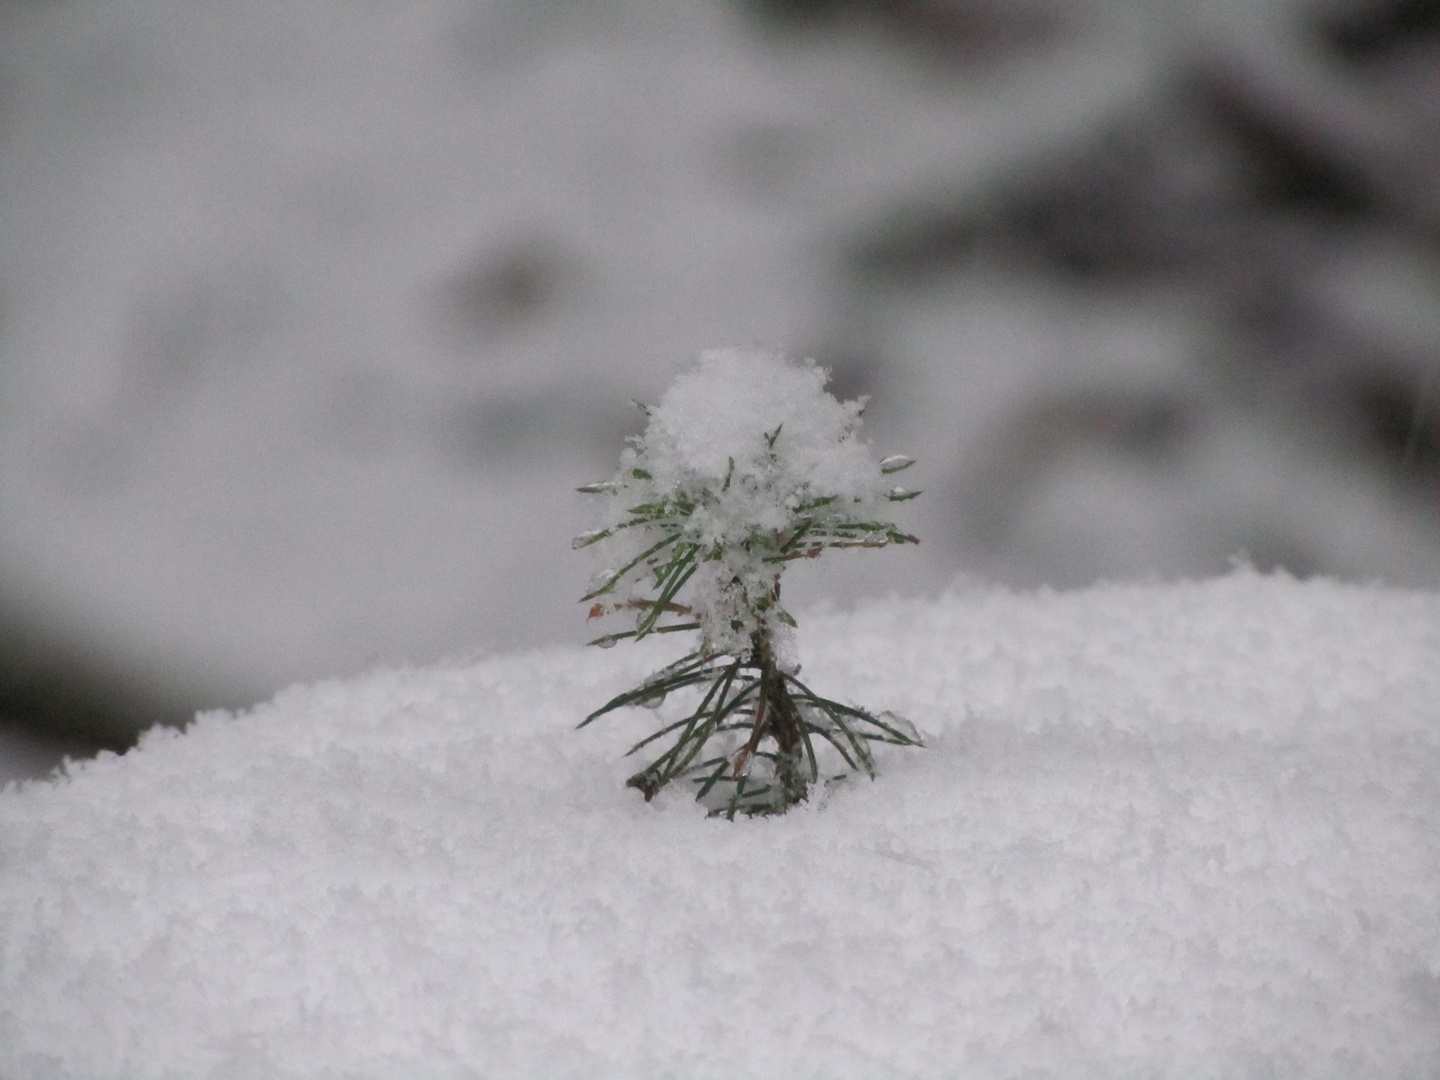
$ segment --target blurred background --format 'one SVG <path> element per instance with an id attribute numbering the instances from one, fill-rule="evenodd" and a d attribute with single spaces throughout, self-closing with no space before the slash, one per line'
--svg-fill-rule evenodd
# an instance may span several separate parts
<path id="1" fill-rule="evenodd" d="M 579 596 L 592 567 L 568 542 L 591 522 L 577 484 L 606 477 L 641 419 L 628 400 L 655 401 L 683 360 L 714 344 L 776 343 L 830 367 L 838 396 L 870 395 L 865 431 L 877 449 L 919 458 L 904 524 L 924 540 L 916 550 L 831 556 L 786 578 L 794 604 L 938 591 L 960 576 L 1025 585 L 1222 574 L 1238 556 L 1261 568 L 1430 588 L 1440 585 L 1437 437 L 1440 352 L 1440 1 L 1410 0 L 424 0 L 388 3 L 0 0 L 0 779 L 44 774 L 64 756 L 128 747 L 141 727 L 262 700 L 283 685 L 391 664 L 587 640 Z"/>

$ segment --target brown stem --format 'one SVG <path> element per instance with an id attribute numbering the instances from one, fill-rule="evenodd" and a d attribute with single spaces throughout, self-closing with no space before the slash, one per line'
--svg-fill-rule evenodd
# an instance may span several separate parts
<path id="1" fill-rule="evenodd" d="M 655 603 L 641 599 L 632 600 L 607 604 L 599 601 L 593 605 L 588 614 L 588 618 L 597 618 L 626 609 L 633 609 L 640 610 L 653 608 Z M 687 605 L 672 602 L 664 605 L 664 611 L 680 614 L 693 614 L 692 608 Z"/>
<path id="2" fill-rule="evenodd" d="M 737 779 L 743 774 L 750 757 L 754 754 L 764 733 L 764 720 L 766 709 L 767 699 L 762 693 L 757 704 L 755 719 L 749 740 L 736 759 L 735 767 L 732 776 Z"/>
<path id="3" fill-rule="evenodd" d="M 760 690 L 755 723 L 749 742 L 737 759 L 736 778 L 740 776 L 744 765 L 765 736 L 775 739 L 778 751 L 776 764 L 777 779 L 782 789 L 785 806 L 805 800 L 808 788 L 801 772 L 801 751 L 803 736 L 799 714 L 786 686 L 784 677 L 775 660 L 770 635 L 762 627 L 752 638 L 751 663 L 760 670 Z"/>

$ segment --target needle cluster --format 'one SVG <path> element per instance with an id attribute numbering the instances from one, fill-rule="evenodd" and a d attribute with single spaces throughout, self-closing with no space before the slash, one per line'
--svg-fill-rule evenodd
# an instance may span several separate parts
<path id="1" fill-rule="evenodd" d="M 800 681 L 793 639 L 796 620 L 780 603 L 781 574 L 788 561 L 817 557 L 828 548 L 878 547 L 918 542 L 886 518 L 885 506 L 919 494 L 890 484 L 888 477 L 914 463 L 901 455 L 875 462 L 857 434 L 864 401 L 840 402 L 824 390 L 827 374 L 811 362 L 795 365 L 776 352 L 716 349 L 683 373 L 648 416 L 647 431 L 629 442 L 615 478 L 579 489 L 607 498 L 607 525 L 575 538 L 576 548 L 604 543 L 621 561 L 596 575 L 583 601 L 591 604 L 590 617 L 632 613 L 633 628 L 604 635 L 591 643 L 605 648 L 623 639 L 697 630 L 698 648 L 590 714 L 581 726 L 625 705 L 657 706 L 673 693 L 688 692 L 694 707 L 636 744 L 631 753 L 668 738 L 666 750 L 627 782 L 649 799 L 672 780 L 685 776 L 697 785 L 697 798 L 725 814 L 781 812 L 803 799 L 820 775 L 821 749 L 828 747 L 849 767 L 875 775 L 869 742 L 920 743 L 912 725 L 891 713 L 876 714 L 821 697 Z"/>

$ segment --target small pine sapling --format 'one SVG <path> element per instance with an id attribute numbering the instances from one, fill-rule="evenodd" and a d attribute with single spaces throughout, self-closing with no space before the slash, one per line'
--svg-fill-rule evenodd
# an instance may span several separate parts
<path id="1" fill-rule="evenodd" d="M 595 576 L 585 597 L 592 618 L 623 612 L 634 613 L 634 627 L 590 642 L 601 647 L 654 634 L 699 631 L 698 647 L 590 714 L 580 726 L 627 705 L 656 706 L 678 690 L 689 710 L 636 744 L 629 753 L 667 739 L 665 751 L 627 781 L 649 800 L 674 779 L 685 777 L 697 785 L 696 797 L 717 813 L 781 813 L 804 799 L 820 775 L 816 749 L 828 744 L 850 768 L 875 776 L 870 742 L 919 745 L 920 737 L 908 720 L 823 698 L 799 679 L 792 634 L 797 622 L 780 604 L 781 572 L 790 560 L 818 557 L 826 548 L 874 548 L 919 542 L 886 519 L 884 506 L 918 495 L 885 479 L 914 463 L 900 454 L 876 463 L 857 435 L 864 401 L 839 402 L 824 389 L 828 374 L 810 361 L 798 365 L 771 351 L 729 349 L 704 353 L 647 413 L 647 429 L 624 449 L 616 478 L 578 489 L 607 498 L 607 524 L 575 538 L 575 548 L 604 543 L 618 561 Z"/>

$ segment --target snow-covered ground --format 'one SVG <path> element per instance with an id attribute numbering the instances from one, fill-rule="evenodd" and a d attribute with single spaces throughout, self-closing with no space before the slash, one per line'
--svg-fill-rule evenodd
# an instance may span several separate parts
<path id="1" fill-rule="evenodd" d="M 1231 378 L 1236 344 L 1216 332 L 1216 298 L 1188 281 L 1137 296 L 991 272 L 944 274 L 915 290 L 856 284 L 853 253 L 917 208 L 992 206 L 1034 172 L 1140 130 L 1195 135 L 1165 110 L 1177 77 L 1203 61 L 1263 90 L 1259 98 L 1368 164 L 1413 147 L 1399 102 L 1431 100 L 1403 84 L 1326 66 L 1296 0 L 1232 0 L 1195 6 L 1108 0 L 1015 6 L 1049 29 L 947 67 L 857 30 L 767 36 L 739 3 L 428 0 L 376 5 L 132 1 L 5 5 L 0 14 L 5 123 L 0 130 L 0 620 L 181 701 L 254 701 L 290 681 L 354 673 L 378 661 L 431 661 L 456 650 L 581 640 L 575 606 L 587 569 L 567 548 L 586 520 L 574 486 L 607 474 L 634 420 L 627 399 L 655 400 L 677 362 L 715 344 L 772 342 L 835 367 L 842 396 L 875 393 L 867 424 L 879 447 L 916 456 L 918 547 L 877 568 L 842 562 L 816 591 L 797 575 L 795 598 L 941 588 L 963 569 L 1017 582 L 1085 583 L 1103 575 L 1216 573 L 1241 550 L 1261 564 L 1430 587 L 1437 579 L 1435 513 L 1332 437 L 1303 395 L 1265 395 Z M 1431 252 L 1354 229 L 1340 258 L 1332 243 L 1285 248 L 1310 225 L 1242 226 L 1224 234 L 1263 235 L 1252 263 L 1303 266 L 1370 359 L 1391 347 L 1428 365 L 1439 337 Z M 1205 194 L 1248 174 L 1200 133 L 1153 176 Z M 977 6 L 1006 36 L 1007 5 Z M 1309 354 L 1266 370 L 1311 372 Z M 1277 422 L 1271 399 L 1289 397 L 1293 413 Z"/>
<path id="2" fill-rule="evenodd" d="M 578 719 L 682 647 L 654 640 L 604 651 L 568 647 L 296 687 L 246 714 L 204 714 L 184 734 L 157 728 L 131 753 L 76 764 L 60 779 L 6 788 L 0 804 L 0 1073 L 8 1078 L 425 1076 L 430 1077 L 1427 1077 L 1440 1075 L 1440 596 L 1241 572 L 1208 582 L 1028 592 L 959 587 L 933 600 L 874 600 L 852 611 L 802 610 L 799 641 L 808 681 L 836 697 L 908 714 L 929 740 L 925 749 L 879 747 L 880 777 L 832 784 L 785 818 L 723 822 L 669 789 L 649 805 L 622 785 L 634 765 L 621 752 L 657 719 L 641 709 L 574 731 Z"/>

